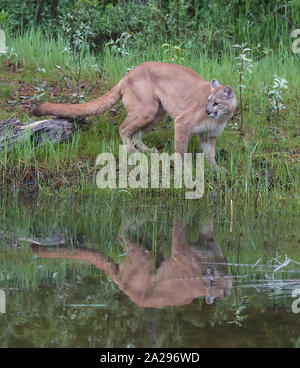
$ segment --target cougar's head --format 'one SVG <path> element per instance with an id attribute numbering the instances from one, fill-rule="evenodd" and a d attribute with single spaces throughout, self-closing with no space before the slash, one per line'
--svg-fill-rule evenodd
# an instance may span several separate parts
<path id="1" fill-rule="evenodd" d="M 212 91 L 208 97 L 208 101 L 207 105 L 206 110 L 207 115 L 212 119 L 221 117 L 225 117 L 228 119 L 233 115 L 236 108 L 236 98 L 232 88 L 229 86 L 224 87 L 220 85 L 216 79 L 212 79 L 210 86 Z"/>

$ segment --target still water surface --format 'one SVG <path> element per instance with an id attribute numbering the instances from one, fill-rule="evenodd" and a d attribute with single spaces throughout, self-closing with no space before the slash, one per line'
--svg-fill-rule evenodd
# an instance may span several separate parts
<path id="1" fill-rule="evenodd" d="M 296 299 L 298 289 L 300 294 L 300 237 L 298 213 L 293 209 L 271 207 L 266 211 L 236 209 L 232 219 L 227 208 L 186 207 L 124 203 L 99 205 L 95 202 L 50 203 L 49 199 L 45 201 L 2 201 L 0 232 L 0 347 L 300 347 L 300 302 Z"/>

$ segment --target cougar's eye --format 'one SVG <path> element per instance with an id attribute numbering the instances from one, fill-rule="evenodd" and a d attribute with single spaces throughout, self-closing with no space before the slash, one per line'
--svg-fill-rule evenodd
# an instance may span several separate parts
<path id="1" fill-rule="evenodd" d="M 215 103 L 212 105 L 216 106 L 220 103 L 216 102 L 213 102 Z"/>

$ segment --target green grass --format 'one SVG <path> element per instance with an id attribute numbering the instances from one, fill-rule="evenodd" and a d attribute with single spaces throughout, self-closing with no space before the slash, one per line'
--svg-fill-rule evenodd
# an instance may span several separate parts
<path id="1" fill-rule="evenodd" d="M 209 167 L 205 170 L 206 194 L 215 189 L 220 193 L 235 195 L 264 195 L 274 192 L 278 195 L 295 194 L 299 189 L 299 128 L 300 108 L 299 101 L 300 77 L 298 72 L 300 65 L 300 57 L 289 50 L 280 49 L 262 58 L 257 58 L 253 52 L 253 67 L 245 82 L 246 88 L 243 93 L 244 138 L 240 137 L 239 131 L 234 129 L 234 124 L 240 125 L 239 113 L 217 141 L 217 155 L 219 163 L 227 169 L 227 175 L 216 181 Z M 28 141 L 18 145 L 10 152 L 5 151 L 0 153 L 0 184 L 2 188 L 15 188 L 28 187 L 27 183 L 32 177 L 35 181 L 33 188 L 47 192 L 55 191 L 84 193 L 96 190 L 95 179 L 96 172 L 95 163 L 97 155 L 102 152 L 113 152 L 117 157 L 120 140 L 117 125 L 110 124 L 112 119 L 121 122 L 127 114 L 122 105 L 118 103 L 116 117 L 107 112 L 104 116 L 90 119 L 91 125 L 76 133 L 70 142 L 54 145 L 50 143 L 42 147 L 35 147 Z M 11 106 L 8 101 L 19 95 L 20 83 L 28 85 L 31 106 L 48 101 L 66 102 L 72 100 L 72 95 L 76 90 L 76 62 L 68 55 L 63 53 L 64 44 L 63 40 L 44 36 L 38 31 L 29 31 L 22 36 L 8 39 L 8 46 L 13 48 L 17 55 L 8 60 L 2 56 L 1 63 L 0 85 L 1 121 L 14 116 L 25 122 L 33 121 L 29 108 L 25 109 L 16 104 Z M 160 45 L 153 45 L 142 52 L 136 49 L 129 49 L 129 55 L 124 57 L 115 54 L 105 47 L 100 54 L 94 55 L 88 52 L 84 57 L 79 85 L 84 85 L 82 101 L 89 100 L 102 94 L 112 86 L 130 69 L 147 60 L 165 60 L 166 55 Z M 212 58 L 205 52 L 199 56 L 198 52 L 186 51 L 183 63 L 196 71 L 206 79 L 217 78 L 223 85 L 231 85 L 238 95 L 239 79 L 235 63 L 236 48 L 225 48 L 221 58 Z M 148 134 L 144 142 L 149 145 L 171 154 L 174 150 L 172 122 L 163 122 L 156 130 Z M 288 81 L 288 89 L 283 92 L 283 97 L 286 108 L 278 113 L 271 111 L 262 86 L 271 86 L 275 74 Z M 160 194 L 182 197 L 184 190 L 128 190 L 134 196 Z M 198 141 L 194 137 L 189 146 L 189 152 L 199 152 Z M 42 84 L 44 95 L 33 97 Z M 101 73 L 95 71 L 94 64 L 101 68 Z M 56 90 L 55 96 L 50 95 L 51 88 Z M 16 65 L 13 70 L 11 64 Z"/>

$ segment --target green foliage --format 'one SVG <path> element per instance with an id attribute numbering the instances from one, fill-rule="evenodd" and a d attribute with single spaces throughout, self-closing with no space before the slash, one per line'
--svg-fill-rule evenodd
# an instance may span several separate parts
<path id="1" fill-rule="evenodd" d="M 247 43 L 244 43 L 240 45 L 233 45 L 233 47 L 237 48 L 239 51 L 239 56 L 235 57 L 237 68 L 237 69 L 239 76 L 239 86 L 238 84 L 239 92 L 239 100 L 241 116 L 241 123 L 240 132 L 242 136 L 244 134 L 243 129 L 243 92 L 242 92 L 246 87 L 244 83 L 248 73 L 249 75 L 252 71 L 253 63 L 252 65 L 252 61 L 253 60 L 248 57 L 248 53 L 252 50 L 249 48 L 245 47 Z"/>
<path id="2" fill-rule="evenodd" d="M 124 32 L 114 42 L 114 40 L 110 40 L 105 46 L 108 46 L 114 54 L 122 56 L 128 56 L 129 54 L 127 50 L 126 51 L 126 46 L 127 40 L 132 36 L 128 33 Z"/>
<path id="3" fill-rule="evenodd" d="M 10 17 L 8 13 L 3 9 L 0 12 L 0 28 L 5 28 L 8 22 Z"/>
<path id="4" fill-rule="evenodd" d="M 184 64 L 185 60 L 186 51 L 182 45 L 182 43 L 178 45 L 173 45 L 168 43 L 164 43 L 162 46 L 162 47 L 164 50 L 164 56 L 167 57 L 167 58 L 162 61 L 172 63 L 179 64 Z"/>
<path id="5" fill-rule="evenodd" d="M 282 94 L 284 89 L 288 89 L 288 83 L 286 79 L 278 77 L 277 75 L 274 75 L 274 80 L 272 86 L 268 87 L 268 86 L 263 88 L 267 96 L 269 105 L 271 110 L 277 112 L 278 115 L 280 111 L 281 110 L 286 109 L 284 102 L 284 100 Z"/>
<path id="6" fill-rule="evenodd" d="M 195 0 L 166 0 L 132 1 L 62 0 L 47 1 L 43 0 L 17 0 L 13 2 L 9 0 L 0 0 L 0 11 L 4 11 L 7 15 L 5 20 L 12 32 L 23 32 L 36 26 L 49 35 L 65 35 L 65 30 L 71 27 L 85 33 L 89 45 L 94 48 L 100 48 L 111 40 L 115 41 L 125 32 L 132 35 L 127 45 L 141 50 L 153 43 L 171 42 L 175 44 L 186 43 L 189 47 L 201 52 L 205 51 L 218 56 L 225 47 L 247 40 L 248 46 L 252 49 L 259 44 L 264 48 L 277 50 L 291 44 L 290 33 L 300 25 L 300 8 L 299 1 L 293 0 L 287 0 L 283 2 L 278 0 L 271 0 L 264 2 L 257 0 L 233 0 L 229 2 L 225 0 L 204 0 L 200 2 Z"/>

